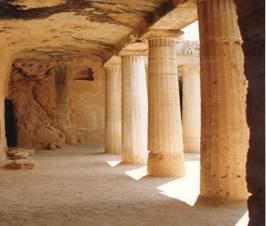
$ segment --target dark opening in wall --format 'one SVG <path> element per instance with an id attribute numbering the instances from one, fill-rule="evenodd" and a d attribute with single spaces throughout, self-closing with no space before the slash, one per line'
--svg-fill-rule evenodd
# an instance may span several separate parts
<path id="1" fill-rule="evenodd" d="M 75 80 L 82 80 L 93 81 L 94 79 L 94 73 L 92 69 L 91 68 L 87 68 L 87 69 L 80 72 L 74 79 Z"/>
<path id="2" fill-rule="evenodd" d="M 5 99 L 5 127 L 7 143 L 8 147 L 13 147 L 17 146 L 17 136 L 16 125 L 16 121 L 15 117 L 14 108 L 12 100 L 8 99 Z"/>
<path id="3" fill-rule="evenodd" d="M 181 116 L 182 116 L 183 104 L 183 86 L 182 81 L 183 83 L 182 78 L 179 78 L 179 82 L 178 80 L 179 84 L 179 91 L 180 105 Z"/>

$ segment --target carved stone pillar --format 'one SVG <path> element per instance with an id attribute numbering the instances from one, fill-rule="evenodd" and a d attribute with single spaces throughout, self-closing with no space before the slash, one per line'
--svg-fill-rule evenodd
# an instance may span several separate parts
<path id="1" fill-rule="evenodd" d="M 248 196 L 245 169 L 248 145 L 249 131 L 246 120 L 246 103 L 247 83 L 243 69 L 243 54 L 241 46 L 242 41 L 237 23 L 236 9 L 233 0 L 202 0 L 198 2 L 198 13 L 200 33 L 201 91 L 202 120 L 201 131 L 201 196 L 218 200 L 245 200 Z"/>
<path id="2" fill-rule="evenodd" d="M 183 95 L 182 108 L 182 120 L 183 134 L 184 148 L 184 152 L 200 152 L 200 128 L 201 119 L 200 96 L 200 78 L 199 74 L 200 70 L 198 65 L 182 65 L 179 70 L 182 70 L 182 90 Z"/>
<path id="3" fill-rule="evenodd" d="M 122 162 L 127 163 L 146 163 L 147 147 L 147 125 L 148 121 L 147 102 L 147 94 L 146 77 L 144 57 L 137 55 L 131 54 L 129 55 L 123 55 L 122 58 L 122 153 L 121 151 L 122 158 Z"/>
<path id="4" fill-rule="evenodd" d="M 106 101 L 105 121 L 105 149 L 107 153 L 116 154 L 121 154 L 121 68 L 119 64 L 105 64 L 106 74 L 106 96 L 105 103 Z"/>
<path id="5" fill-rule="evenodd" d="M 184 172 L 183 145 L 182 130 L 180 108 L 179 92 L 177 71 L 175 38 L 163 36 L 155 36 L 149 38 L 149 49 L 148 60 L 149 74 L 148 78 L 149 108 L 148 143 L 149 154 L 148 161 L 148 174 L 152 176 L 183 176 Z"/>

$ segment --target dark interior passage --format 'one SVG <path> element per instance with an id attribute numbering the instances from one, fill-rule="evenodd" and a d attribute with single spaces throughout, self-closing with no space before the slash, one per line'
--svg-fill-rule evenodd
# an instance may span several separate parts
<path id="1" fill-rule="evenodd" d="M 13 147 L 17 146 L 17 137 L 16 126 L 16 122 L 15 117 L 13 104 L 12 100 L 8 99 L 5 99 L 5 127 L 7 142 L 8 147 Z"/>

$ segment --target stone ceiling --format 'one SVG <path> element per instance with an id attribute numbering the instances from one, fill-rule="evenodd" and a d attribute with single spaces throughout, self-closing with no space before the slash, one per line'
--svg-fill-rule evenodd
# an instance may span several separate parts
<path id="1" fill-rule="evenodd" d="M 89 56 L 98 57 L 105 61 L 129 44 L 138 41 L 150 28 L 157 29 L 165 29 L 178 30 L 196 20 L 197 16 L 195 1 L 191 0 L 0 0 L 0 48 L 8 46 L 10 50 L 19 55 L 25 57 L 66 57 Z"/>

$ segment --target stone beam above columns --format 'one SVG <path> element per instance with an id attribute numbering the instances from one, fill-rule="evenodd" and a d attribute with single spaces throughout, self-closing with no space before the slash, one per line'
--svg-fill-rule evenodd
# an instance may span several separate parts
<path id="1" fill-rule="evenodd" d="M 190 0 L 182 1 L 176 0 L 167 1 L 162 3 L 160 7 L 151 14 L 149 16 L 149 23 L 142 23 L 138 26 L 125 38 L 115 47 L 117 54 L 128 45 L 136 42 L 139 40 L 145 39 L 145 35 L 150 32 L 150 29 L 157 30 L 172 30 L 177 28 L 181 29 L 185 27 L 193 22 L 197 20 L 197 8 L 195 2 L 197 0 Z"/>

